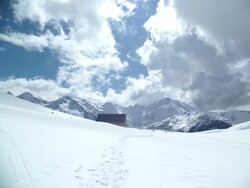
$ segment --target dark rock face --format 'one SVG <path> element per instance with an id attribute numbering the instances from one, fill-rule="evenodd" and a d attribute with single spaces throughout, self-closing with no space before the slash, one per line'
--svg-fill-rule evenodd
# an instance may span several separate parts
<path id="1" fill-rule="evenodd" d="M 197 132 L 210 130 L 217 129 L 225 129 L 231 127 L 232 125 L 223 121 L 215 119 L 207 114 L 203 113 L 188 113 L 190 114 L 185 114 L 173 116 L 160 123 L 156 123 L 146 128 L 150 129 L 165 130 L 169 131 L 184 132 Z"/>
<path id="2" fill-rule="evenodd" d="M 209 120 L 211 121 L 201 122 L 197 123 L 197 124 L 190 128 L 188 132 L 197 132 L 209 130 L 218 129 L 225 129 L 230 127 L 233 126 L 223 121 L 217 120 Z"/>
<path id="3" fill-rule="evenodd" d="M 13 94 L 9 91 L 8 90 L 7 94 L 13 96 Z"/>

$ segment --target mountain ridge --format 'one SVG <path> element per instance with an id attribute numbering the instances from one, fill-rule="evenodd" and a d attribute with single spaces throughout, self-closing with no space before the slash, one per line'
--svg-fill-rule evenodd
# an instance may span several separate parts
<path id="1" fill-rule="evenodd" d="M 94 103 L 88 100 L 84 99 L 80 99 L 68 96 L 67 95 L 53 101 L 48 101 L 40 99 L 34 96 L 30 92 L 26 92 L 16 97 L 56 110 L 89 119 L 95 120 L 99 113 L 122 113 L 127 114 L 127 119 L 130 127 L 138 128 L 155 129 L 167 130 L 185 132 L 191 132 L 191 127 L 195 127 L 199 124 L 200 126 L 198 130 L 202 130 L 205 126 L 207 130 L 214 128 L 229 127 L 232 123 L 232 125 L 245 122 L 250 120 L 250 111 L 241 111 L 237 110 L 233 111 L 210 111 L 206 113 L 202 112 L 198 112 L 195 108 L 183 102 L 166 98 L 157 101 L 145 106 L 137 104 L 125 107 L 108 102 L 101 104 Z M 187 131 L 178 125 L 185 123 L 185 127 L 190 127 Z M 205 123 L 204 120 L 205 119 L 209 120 L 209 122 Z M 191 117 L 192 121 L 187 122 Z"/>

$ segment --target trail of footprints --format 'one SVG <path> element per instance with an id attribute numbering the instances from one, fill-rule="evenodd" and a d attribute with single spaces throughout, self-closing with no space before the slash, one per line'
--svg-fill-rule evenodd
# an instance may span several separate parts
<path id="1" fill-rule="evenodd" d="M 126 176 L 128 172 L 125 168 L 124 163 L 124 154 L 126 147 L 126 141 L 124 138 L 119 140 L 117 144 L 106 149 L 103 155 L 102 156 L 102 160 L 101 162 L 96 164 L 94 168 L 88 169 L 89 172 L 93 172 L 87 184 L 88 187 L 111 187 L 116 188 L 121 187 L 122 183 L 126 180 Z"/>
<path id="2" fill-rule="evenodd" d="M 84 166 L 79 165 L 75 170 L 76 173 L 80 173 L 82 171 L 83 167 Z M 76 175 L 75 178 L 79 180 L 80 180 L 84 179 L 78 175 Z"/>
<path id="3" fill-rule="evenodd" d="M 105 149 L 100 161 L 93 164 L 91 168 L 85 169 L 80 164 L 75 170 L 75 174 L 76 172 L 75 178 L 82 182 L 78 185 L 81 187 L 105 187 L 118 188 L 122 187 L 124 183 L 127 179 L 128 171 L 126 168 L 125 161 L 126 163 L 125 153 L 128 146 L 127 147 L 129 138 L 138 137 L 147 137 L 151 135 L 147 135 L 145 136 L 129 136 L 123 137 L 117 140 L 117 143 Z M 90 175 L 88 179 L 83 178 L 78 174 L 81 174 L 82 170 L 87 170 L 89 175 Z"/>

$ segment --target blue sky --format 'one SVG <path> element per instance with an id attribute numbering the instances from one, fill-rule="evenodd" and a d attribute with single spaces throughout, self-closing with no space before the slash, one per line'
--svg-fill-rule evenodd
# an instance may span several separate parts
<path id="1" fill-rule="evenodd" d="M 146 67 L 140 63 L 140 59 L 136 51 L 144 42 L 148 35 L 143 25 L 150 16 L 154 14 L 158 1 L 153 0 L 148 2 L 139 1 L 135 3 L 136 7 L 133 12 L 133 16 L 125 17 L 123 20 L 126 28 L 121 29 L 118 21 L 114 20 L 109 21 L 110 26 L 113 36 L 116 41 L 116 47 L 118 55 L 121 61 L 125 61 L 128 63 L 128 67 L 121 74 L 121 78 L 112 80 L 108 85 L 102 84 L 103 86 L 98 89 L 105 95 L 110 87 L 119 92 L 123 89 L 125 89 L 125 78 L 130 76 L 136 78 L 140 75 L 145 75 L 146 77 L 148 73 Z M 46 79 L 56 79 L 57 72 L 60 65 L 60 59 L 57 52 L 47 47 L 41 51 L 31 50 L 33 49 L 28 50 L 20 46 L 2 40 L 0 43 L 1 49 L 5 50 L 0 57 L 0 70 L 1 68 L 0 76 L 1 80 L 10 77 L 31 79 L 35 77 L 40 77 Z M 54 28 L 53 23 L 49 23 L 41 30 L 39 23 L 30 21 L 28 18 L 21 21 L 17 21 L 13 8 L 13 1 L 5 0 L 1 2 L 1 33 L 12 32 L 19 32 L 25 34 L 31 34 L 40 35 L 48 31 L 58 34 L 58 31 Z M 64 30 L 66 33 L 69 26 L 69 22 L 61 22 Z M 96 84 L 101 84 L 97 82 Z"/>
<path id="2" fill-rule="evenodd" d="M 123 61 L 127 61 L 129 65 L 125 71 L 121 73 L 122 78 L 118 80 L 113 80 L 111 84 L 105 87 L 100 88 L 102 93 L 106 93 L 108 88 L 111 87 L 117 91 L 121 91 L 121 89 L 125 89 L 124 80 L 123 78 L 129 76 L 137 78 L 141 74 L 147 76 L 147 68 L 140 63 L 140 59 L 135 50 L 140 47 L 144 42 L 148 35 L 143 25 L 150 16 L 154 14 L 157 5 L 157 1 L 150 1 L 146 3 L 140 1 L 136 3 L 137 6 L 134 11 L 133 16 L 128 17 L 123 20 L 127 28 L 123 31 L 118 31 L 121 29 L 116 27 L 117 23 L 113 23 L 113 20 L 110 21 L 111 30 L 116 41 L 117 49 L 119 58 Z M 45 79 L 56 79 L 57 70 L 60 65 L 60 58 L 57 57 L 58 54 L 52 50 L 48 48 L 43 49 L 43 51 L 32 51 L 24 49 L 22 46 L 17 46 L 4 41 L 0 41 L 0 46 L 5 50 L 0 59 L 0 69 L 5 71 L 0 71 L 0 77 L 3 79 L 11 76 L 31 79 L 35 77 L 42 77 Z M 5 0 L 1 2 L 1 18 L 2 16 L 1 32 L 3 33 L 9 30 L 29 34 L 35 34 L 39 35 L 47 30 L 51 31 L 57 35 L 57 30 L 54 31 L 53 24 L 47 24 L 41 33 L 39 24 L 26 19 L 19 22 L 15 18 L 11 1 Z M 67 31 L 68 23 L 64 23 L 62 27 Z M 129 31 L 131 27 L 133 31 Z"/>
<path id="3" fill-rule="evenodd" d="M 249 2 L 243 1 L 223 0 L 219 2 L 215 0 L 202 0 L 198 2 L 194 0 L 97 0 L 90 1 L 84 0 L 19 0 L 13 1 L 1 0 L 0 8 L 0 91 L 5 92 L 10 91 L 17 95 L 23 92 L 28 91 L 39 97 L 50 100 L 66 95 L 89 99 L 98 102 L 111 101 L 122 105 L 145 104 L 167 97 L 187 102 L 201 109 L 212 109 L 238 107 L 243 107 L 249 105 L 250 97 L 250 20 Z"/>

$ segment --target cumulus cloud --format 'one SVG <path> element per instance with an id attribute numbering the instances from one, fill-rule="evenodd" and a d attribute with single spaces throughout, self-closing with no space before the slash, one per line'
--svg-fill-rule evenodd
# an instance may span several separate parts
<path id="1" fill-rule="evenodd" d="M 63 96 L 68 95 L 73 97 L 90 99 L 91 100 L 97 102 L 103 103 L 105 102 L 105 98 L 103 94 L 88 87 L 84 87 L 80 88 L 77 86 L 64 87 L 57 82 L 53 80 L 46 80 L 43 78 L 38 78 L 40 77 L 30 79 L 22 78 L 9 77 L 9 78 L 2 80 L 0 80 L 0 91 L 6 93 L 10 91 L 15 95 L 19 95 L 25 92 L 31 92 L 37 97 L 50 101 L 55 100 Z"/>
<path id="2" fill-rule="evenodd" d="M 11 91 L 14 95 L 18 95 L 23 93 L 27 91 L 33 93 L 38 96 L 42 97 L 43 99 L 52 100 L 56 99 L 60 96 L 62 96 L 69 93 L 68 89 L 59 86 L 55 81 L 51 80 L 46 80 L 42 78 L 32 78 L 34 79 L 17 78 L 11 77 L 4 80 L 0 80 L 0 91 L 5 92 Z"/>
<path id="3" fill-rule="evenodd" d="M 173 0 L 174 7 L 176 11 L 178 17 L 186 22 L 190 26 L 197 30 L 197 35 L 200 35 L 206 42 L 210 42 L 215 44 L 217 48 L 221 51 L 229 51 L 234 52 L 236 51 L 242 55 L 249 55 L 249 50 L 250 40 L 249 36 L 250 24 L 249 16 L 250 18 L 250 2 L 245 0 L 233 1 L 235 0 L 223 0 L 219 1 L 213 0 L 208 1 L 204 0 L 199 1 L 195 0 L 184 1 L 180 0 Z"/>
<path id="4" fill-rule="evenodd" d="M 145 30 L 149 33 L 149 37 L 137 51 L 143 65 L 148 69 L 148 76 L 141 76 L 137 78 L 127 77 L 126 88 L 118 93 L 113 89 L 109 89 L 105 97 L 98 89 L 103 85 L 109 85 L 113 79 L 120 79 L 120 73 L 126 69 L 129 64 L 120 59 L 116 47 L 116 43 L 108 21 L 112 20 L 118 23 L 117 25 L 123 25 L 122 18 L 133 15 L 136 2 L 121 0 L 95 0 L 91 1 L 69 0 L 46 0 L 42 1 L 36 0 L 18 0 L 13 5 L 15 17 L 20 22 L 27 19 L 40 25 L 40 34 L 25 34 L 11 31 L 0 35 L 0 39 L 25 48 L 29 50 L 35 50 L 42 51 L 45 47 L 55 51 L 62 64 L 58 70 L 56 81 L 44 80 L 48 85 L 53 84 L 58 94 L 73 93 L 77 96 L 100 101 L 111 101 L 125 105 L 138 103 L 147 104 L 163 97 L 168 97 L 193 103 L 202 110 L 249 105 L 250 99 L 250 8 L 249 2 L 244 0 L 237 1 L 231 0 L 211 1 L 201 0 L 191 0 L 187 1 L 179 0 L 159 0 L 155 15 L 151 16 L 144 25 Z M 20 84 L 20 80 L 11 78 L 8 83 L 17 83 L 27 89 L 43 92 L 36 88 L 26 87 L 27 83 L 38 82 L 42 79 L 24 80 Z M 50 24 L 56 29 L 58 33 L 53 33 L 48 30 Z M 4 88 L 8 88 L 6 84 Z"/>
<path id="5" fill-rule="evenodd" d="M 126 82 L 126 89 L 124 90 L 120 93 L 116 93 L 113 89 L 109 89 L 107 93 L 106 100 L 108 101 L 112 101 L 118 104 L 121 104 L 126 106 L 128 105 L 132 105 L 137 103 L 142 104 L 146 104 L 150 103 L 149 99 L 150 97 L 151 102 L 160 98 L 164 97 L 164 88 L 161 87 L 161 82 L 162 80 L 160 71 L 153 71 L 146 77 L 145 78 L 142 74 L 138 79 L 129 77 Z"/>
<path id="6" fill-rule="evenodd" d="M 111 80 L 119 78 L 119 74 L 128 66 L 128 62 L 124 62 L 119 58 L 116 46 L 116 42 L 113 36 L 109 22 L 111 20 L 120 21 L 124 17 L 132 15 L 136 4 L 123 0 L 95 0 L 91 1 L 69 0 L 46 0 L 42 1 L 38 0 L 19 0 L 13 2 L 14 15 L 18 22 L 22 22 L 28 20 L 39 25 L 37 34 L 31 34 L 16 32 L 9 30 L 7 32 L 0 34 L 0 40 L 11 43 L 14 45 L 20 46 L 30 51 L 38 51 L 42 52 L 46 48 L 52 50 L 57 56 L 61 63 L 58 72 L 56 82 L 58 86 L 63 85 L 72 88 L 79 89 L 78 93 L 86 91 L 96 93 L 97 88 L 94 82 L 101 86 L 110 84 Z M 51 27 L 57 31 L 52 32 Z M 29 83 L 31 80 L 27 80 Z"/>
<path id="7" fill-rule="evenodd" d="M 250 72 L 249 65 L 249 41 L 250 36 L 249 19 L 249 13 L 248 8 L 244 8 L 248 3 L 244 1 L 190 1 L 186 1 L 172 0 L 168 2 L 161 0 L 158 4 L 157 12 L 145 24 L 145 28 L 150 34 L 150 38 L 145 41 L 144 45 L 137 50 L 137 52 L 141 58 L 141 63 L 147 66 L 149 73 L 153 71 L 161 70 L 162 80 L 161 87 L 170 89 L 165 94 L 169 96 L 178 93 L 174 98 L 181 99 L 192 102 L 200 109 L 211 109 L 245 105 L 250 102 L 250 78 L 246 72 Z"/>

